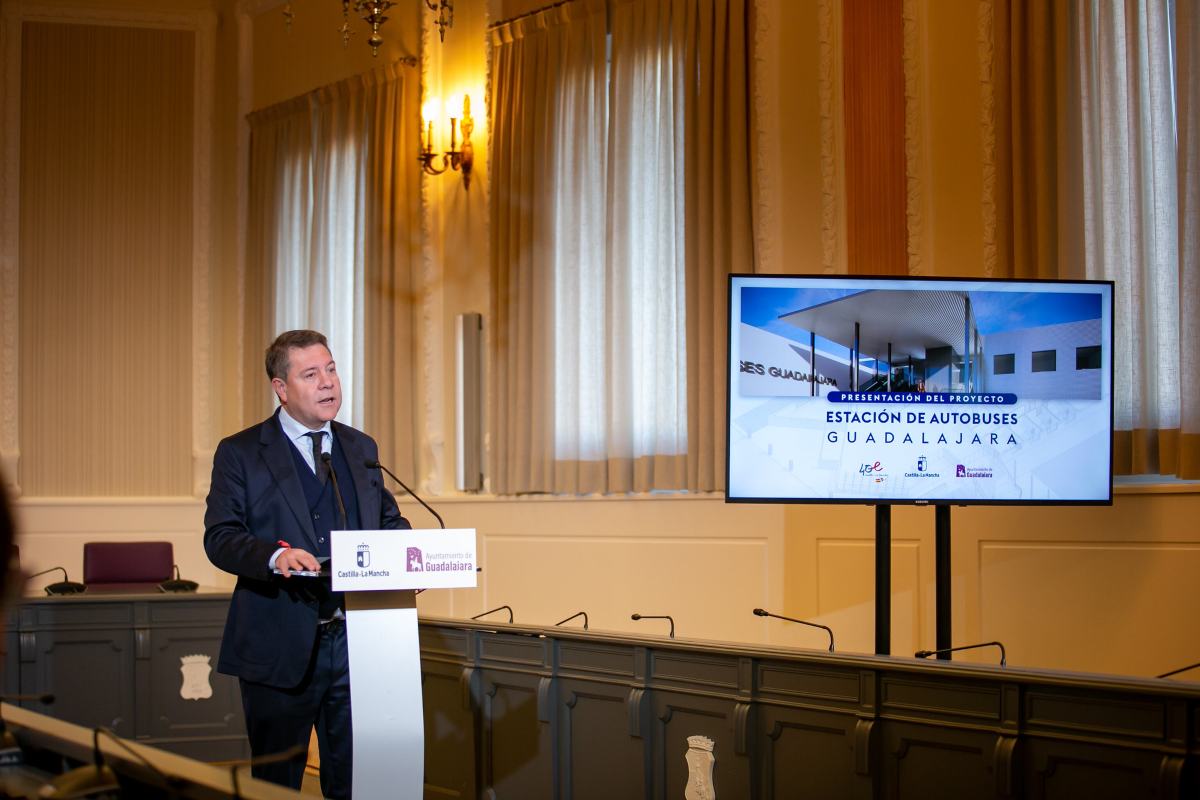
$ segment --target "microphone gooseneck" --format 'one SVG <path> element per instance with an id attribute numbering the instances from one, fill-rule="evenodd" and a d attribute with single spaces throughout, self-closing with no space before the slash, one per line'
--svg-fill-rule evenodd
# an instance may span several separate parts
<path id="1" fill-rule="evenodd" d="M 445 524 L 441 516 L 407 485 L 377 460 L 372 459 L 364 461 L 364 466 L 370 469 L 379 469 L 385 473 L 390 477 L 398 484 L 412 497 L 434 516 L 437 520 L 441 529 L 445 529 Z"/>
<path id="2" fill-rule="evenodd" d="M 344 504 L 337 477 L 336 472 L 333 467 L 331 454 L 325 451 L 321 456 L 322 461 L 326 468 L 333 484 L 334 492 L 341 520 L 341 530 L 347 529 L 347 517 Z"/>
<path id="3" fill-rule="evenodd" d="M 483 617 L 502 610 L 507 610 L 509 617 L 508 622 L 512 625 L 514 618 L 513 609 L 508 604 L 500 606 L 471 617 L 472 620 L 477 620 Z"/>
<path id="4" fill-rule="evenodd" d="M 1006 651 L 1004 645 L 998 641 L 987 642 L 953 647 L 929 650 L 921 650 L 914 653 L 914 657 L 923 659 L 933 655 L 946 654 L 959 651 L 995 646 L 999 648 L 1000 652 L 1000 659 L 999 666 L 1006 667 Z"/>
<path id="5" fill-rule="evenodd" d="M 1198 668 L 1200 668 L 1200 662 L 1199 662 L 1160 674 L 1154 677 L 1161 679 L 1172 676 Z"/>
<path id="6" fill-rule="evenodd" d="M 764 609 L 760 608 L 756 608 L 751 612 L 757 616 L 774 618 L 794 623 L 821 629 L 825 631 L 829 637 L 829 652 L 834 652 L 834 635 L 832 630 L 827 626 L 822 624 L 775 614 Z"/>
<path id="7" fill-rule="evenodd" d="M 582 610 L 556 623 L 555 626 L 560 626 L 572 620 L 581 616 L 583 617 L 583 630 L 588 630 L 589 628 L 588 616 L 586 612 Z"/>
<path id="8" fill-rule="evenodd" d="M 644 619 L 664 619 L 669 621 L 669 638 L 675 638 L 675 624 L 673 618 L 669 615 L 644 615 L 639 613 L 635 613 L 631 615 L 631 620 L 638 621 Z"/>

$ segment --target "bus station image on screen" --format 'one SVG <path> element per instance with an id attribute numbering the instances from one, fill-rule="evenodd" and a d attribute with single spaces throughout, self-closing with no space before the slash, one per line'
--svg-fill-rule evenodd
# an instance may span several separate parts
<path id="1" fill-rule="evenodd" d="M 829 391 L 873 392 L 1013 393 L 1025 399 L 1100 399 L 1101 387 L 1101 298 L 1100 294 L 1043 292 L 801 289 L 746 287 L 742 290 L 739 389 L 744 396 L 819 396 Z"/>

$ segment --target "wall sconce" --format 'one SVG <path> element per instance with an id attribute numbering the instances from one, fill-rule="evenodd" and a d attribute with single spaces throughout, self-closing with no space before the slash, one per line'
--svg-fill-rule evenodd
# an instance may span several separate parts
<path id="1" fill-rule="evenodd" d="M 434 147 L 434 124 L 440 102 L 434 98 L 426 104 L 423 115 L 426 126 L 425 140 L 419 153 L 418 158 L 425 173 L 431 175 L 440 175 L 449 169 L 462 172 L 464 188 L 469 188 L 470 175 L 473 164 L 473 147 L 470 140 L 474 127 L 473 119 L 470 114 L 470 95 L 464 95 L 461 110 L 461 117 L 449 117 L 450 133 L 449 149 L 441 154 L 441 167 L 434 166 L 434 162 L 439 156 Z M 462 136 L 461 146 L 458 145 L 457 138 L 460 127 Z M 448 104 L 448 114 L 456 113 L 451 108 L 458 104 Z"/>

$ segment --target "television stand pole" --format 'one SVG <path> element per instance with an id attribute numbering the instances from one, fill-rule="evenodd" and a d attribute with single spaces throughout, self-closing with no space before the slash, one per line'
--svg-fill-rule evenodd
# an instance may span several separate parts
<path id="1" fill-rule="evenodd" d="M 891 580 L 891 506 L 887 504 L 876 504 L 875 510 L 875 655 L 890 655 Z"/>
<path id="2" fill-rule="evenodd" d="M 949 505 L 937 504 L 935 510 L 935 649 L 942 650 L 952 647 L 951 569 L 951 509 Z M 950 660 L 951 656 L 949 652 L 938 653 L 937 658 L 943 660 Z"/>

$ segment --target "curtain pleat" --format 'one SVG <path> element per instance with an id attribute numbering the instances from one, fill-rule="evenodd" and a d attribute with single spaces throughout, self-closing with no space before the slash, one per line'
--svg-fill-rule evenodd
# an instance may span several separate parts
<path id="1" fill-rule="evenodd" d="M 365 312 L 359 316 L 363 371 L 363 417 L 365 428 L 378 441 L 381 461 L 398 474 L 417 477 L 418 436 L 416 431 L 415 386 L 416 321 L 419 304 L 413 282 L 422 253 L 420 169 L 413 155 L 419 148 L 419 84 L 411 68 L 396 64 L 363 76 L 363 110 L 366 128 L 364 265 L 362 282 L 356 287 L 356 306 Z"/>
<path id="2" fill-rule="evenodd" d="M 275 334 L 276 265 L 287 256 L 286 249 L 291 226 L 308 227 L 307 214 L 299 220 L 292 199 L 298 190 L 296 185 L 307 186 L 311 180 L 306 173 L 288 169 L 288 164 L 302 165 L 306 170 L 312 145 L 312 131 L 306 98 L 297 98 L 250 115 L 250 153 L 244 315 L 245 346 L 243 423 L 248 425 L 265 417 L 273 407 L 273 397 L 265 374 L 264 351 Z"/>
<path id="3" fill-rule="evenodd" d="M 754 272 L 750 190 L 748 9 L 744 0 L 690 1 L 689 9 L 696 35 L 687 35 L 689 57 L 685 62 L 685 77 L 695 76 L 695 84 L 684 95 L 689 123 L 687 131 L 698 135 L 692 142 L 689 135 L 684 225 L 689 233 L 686 257 L 688 384 L 688 489 L 704 491 L 724 490 L 727 342 L 727 274 Z"/>
<path id="4" fill-rule="evenodd" d="M 1060 224 L 1060 214 L 1073 214 L 1073 208 L 1059 200 L 1070 151 L 1064 128 L 1069 101 L 1069 3 L 1038 0 L 995 0 L 996 115 L 997 131 L 996 158 L 997 262 L 1001 277 L 1034 278 L 1083 277 L 1083 265 L 1064 256 L 1077 254 L 1079 248 L 1070 241 L 1079 224 Z"/>
<path id="5" fill-rule="evenodd" d="M 1180 346 L 1180 431 L 1177 460 L 1167 463 L 1166 470 L 1184 479 L 1200 479 L 1200 221 L 1200 116 L 1200 11 L 1194 2 L 1187 0 L 1175 4 L 1176 88 L 1178 211 L 1179 219 L 1180 309 L 1179 326 L 1183 340 Z"/>

